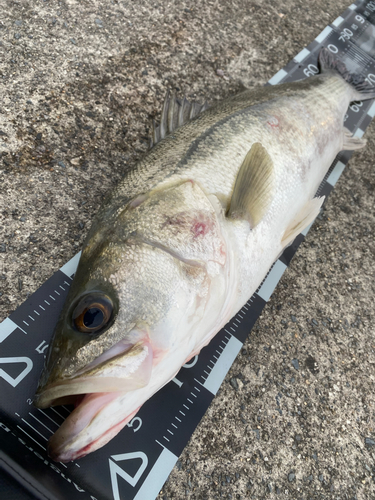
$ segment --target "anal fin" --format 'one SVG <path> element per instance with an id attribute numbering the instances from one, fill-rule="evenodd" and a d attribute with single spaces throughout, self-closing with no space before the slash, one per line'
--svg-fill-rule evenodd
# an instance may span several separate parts
<path id="1" fill-rule="evenodd" d="M 237 219 L 244 219 L 249 221 L 251 227 L 254 228 L 261 220 L 268 209 L 273 197 L 274 165 L 266 149 L 259 143 L 254 143 L 247 154 L 239 170 L 235 183 L 227 216 Z"/>
<path id="2" fill-rule="evenodd" d="M 362 148 L 366 146 L 366 139 L 363 139 L 352 135 L 352 133 L 346 128 L 344 128 L 343 149 L 344 150 L 350 151 L 354 151 Z"/>
<path id="3" fill-rule="evenodd" d="M 297 236 L 299 234 L 308 226 L 313 222 L 318 215 L 325 199 L 325 195 L 324 197 L 314 198 L 307 202 L 299 213 L 292 221 L 284 232 L 281 243 L 284 248 L 291 244 Z"/>

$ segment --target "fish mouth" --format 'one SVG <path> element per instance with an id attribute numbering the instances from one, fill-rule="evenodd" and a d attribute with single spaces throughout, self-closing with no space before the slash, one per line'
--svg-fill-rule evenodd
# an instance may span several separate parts
<path id="1" fill-rule="evenodd" d="M 74 404 L 74 409 L 48 441 L 48 455 L 57 462 L 67 462 L 81 458 L 101 447 L 114 437 L 133 417 L 138 410 L 132 411 L 124 418 L 120 422 L 116 421 L 111 423 L 102 417 L 102 412 L 119 398 L 123 397 L 131 391 L 138 388 L 135 383 L 132 388 L 128 383 L 126 392 L 118 388 L 121 384 L 121 380 L 108 378 L 103 380 L 81 379 L 52 384 L 44 389 L 35 399 L 34 404 L 40 408 L 69 404 Z"/>
<path id="2" fill-rule="evenodd" d="M 119 346 L 115 346 L 112 350 L 108 351 L 74 377 L 60 380 L 41 385 L 37 390 L 33 404 L 40 409 L 64 404 L 74 404 L 75 408 L 56 432 L 50 439 L 48 445 L 48 454 L 54 460 L 61 462 L 66 462 L 80 458 L 104 445 L 122 429 L 138 410 L 134 411 L 134 406 L 129 408 L 129 412 L 127 416 L 119 421 L 102 417 L 110 406 L 116 404 L 116 400 L 147 386 L 151 376 L 153 361 L 153 352 L 149 341 L 134 344 L 131 348 L 121 346 L 122 353 L 118 354 Z M 111 357 L 115 350 L 117 355 Z"/>
<path id="3" fill-rule="evenodd" d="M 113 392 L 111 393 L 94 393 L 83 395 L 75 395 L 76 401 L 75 408 L 55 433 L 49 438 L 47 450 L 48 454 L 54 461 L 66 463 L 83 457 L 101 447 L 113 438 L 133 417 L 139 408 L 132 412 L 119 422 L 113 422 L 113 425 L 106 425 L 105 422 L 100 422 L 100 415 L 102 411 L 116 399 L 124 395 L 122 392 Z M 100 425 L 100 433 L 94 430 Z"/>

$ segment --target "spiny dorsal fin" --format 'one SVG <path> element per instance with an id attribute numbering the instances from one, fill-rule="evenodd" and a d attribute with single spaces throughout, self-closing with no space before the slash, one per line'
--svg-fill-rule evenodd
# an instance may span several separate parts
<path id="1" fill-rule="evenodd" d="M 274 166 L 272 160 L 264 147 L 259 143 L 254 143 L 244 159 L 237 176 L 227 216 L 239 219 L 245 219 L 249 221 L 251 227 L 254 228 L 261 220 L 268 209 L 273 197 Z"/>
<path id="2" fill-rule="evenodd" d="M 314 198 L 306 203 L 302 209 L 289 225 L 285 231 L 281 242 L 284 248 L 293 242 L 297 235 L 301 233 L 304 229 L 312 223 L 318 215 L 325 199 L 325 196 L 317 198 Z"/>
<path id="3" fill-rule="evenodd" d="M 162 110 L 159 127 L 153 120 L 152 133 L 150 148 L 159 142 L 179 127 L 205 110 L 209 108 L 207 100 L 203 105 L 195 102 L 189 102 L 185 97 L 181 100 L 176 97 L 175 93 L 170 94 L 169 90 L 165 98 Z"/>

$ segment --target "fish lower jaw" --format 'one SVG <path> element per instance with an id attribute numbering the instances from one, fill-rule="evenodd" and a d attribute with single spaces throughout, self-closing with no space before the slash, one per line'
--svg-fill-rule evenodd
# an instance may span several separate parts
<path id="1" fill-rule="evenodd" d="M 66 443 L 62 446 L 58 446 L 58 440 L 55 436 L 59 431 L 50 438 L 47 449 L 48 454 L 51 459 L 57 462 L 67 463 L 84 457 L 88 454 L 93 452 L 100 448 L 106 444 L 123 429 L 123 428 L 134 416 L 138 412 L 139 408 L 137 409 L 120 422 L 107 430 L 100 436 L 82 447 L 76 447 L 74 441 Z"/>
<path id="2" fill-rule="evenodd" d="M 56 462 L 60 462 L 65 463 L 82 458 L 105 445 L 123 429 L 128 422 L 132 419 L 139 409 L 138 407 L 135 411 L 106 431 L 99 437 L 81 448 L 76 449 L 73 443 L 68 443 L 63 447 L 55 446 L 54 438 L 55 434 L 49 439 L 47 450 L 49 457 Z"/>
<path id="3" fill-rule="evenodd" d="M 111 426 L 111 422 L 97 422 L 97 416 L 109 405 L 117 398 L 124 394 L 120 392 L 115 393 L 103 393 L 82 395 L 76 396 L 76 407 L 55 433 L 50 438 L 48 444 L 48 454 L 53 460 L 61 462 L 68 462 L 83 457 L 101 447 L 114 437 L 133 417 L 139 408 L 129 414 L 119 422 L 115 420 Z"/>

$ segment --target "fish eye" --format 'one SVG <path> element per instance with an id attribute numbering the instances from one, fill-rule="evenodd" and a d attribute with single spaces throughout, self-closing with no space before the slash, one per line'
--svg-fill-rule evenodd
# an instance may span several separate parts
<path id="1" fill-rule="evenodd" d="M 73 327 L 81 333 L 96 334 L 104 330 L 112 318 L 113 308 L 112 302 L 107 296 L 97 293 L 92 293 L 84 296 L 78 303 L 73 312 L 72 317 Z"/>

